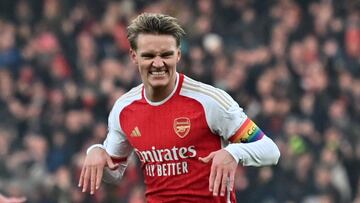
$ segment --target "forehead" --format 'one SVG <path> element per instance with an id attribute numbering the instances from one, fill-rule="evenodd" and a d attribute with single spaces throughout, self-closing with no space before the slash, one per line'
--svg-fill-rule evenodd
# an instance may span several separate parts
<path id="1" fill-rule="evenodd" d="M 148 34 L 139 34 L 137 38 L 137 49 L 140 51 L 157 51 L 168 50 L 172 50 L 177 48 L 175 36 L 174 38 L 172 35 L 166 35 Z"/>

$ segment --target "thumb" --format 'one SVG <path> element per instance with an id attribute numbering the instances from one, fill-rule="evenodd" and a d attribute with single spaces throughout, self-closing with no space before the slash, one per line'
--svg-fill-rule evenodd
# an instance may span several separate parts
<path id="1" fill-rule="evenodd" d="M 207 156 L 203 158 L 204 157 L 199 157 L 199 160 L 203 162 L 203 163 L 207 163 L 213 159 L 215 155 L 215 153 L 213 152 L 211 153 Z"/>
<path id="2" fill-rule="evenodd" d="M 114 162 L 110 156 L 108 156 L 107 159 L 107 166 L 112 170 L 114 170 L 118 168 L 119 164 L 118 163 L 114 163 Z"/>

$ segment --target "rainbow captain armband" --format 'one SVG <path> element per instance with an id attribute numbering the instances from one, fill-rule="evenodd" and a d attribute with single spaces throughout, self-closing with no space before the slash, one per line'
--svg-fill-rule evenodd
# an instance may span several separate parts
<path id="1" fill-rule="evenodd" d="M 262 138 L 264 135 L 263 131 L 251 120 L 248 117 L 239 129 L 234 135 L 229 138 L 229 141 L 233 143 L 248 143 L 256 141 L 262 139 Z"/>

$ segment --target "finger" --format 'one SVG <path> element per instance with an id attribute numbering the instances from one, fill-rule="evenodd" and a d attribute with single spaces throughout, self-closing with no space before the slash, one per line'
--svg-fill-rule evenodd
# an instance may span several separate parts
<path id="1" fill-rule="evenodd" d="M 95 191 L 96 183 L 97 174 L 96 176 L 97 170 L 97 168 L 95 167 L 91 167 L 91 171 L 90 184 L 91 184 L 90 187 L 90 194 L 93 195 Z"/>
<path id="2" fill-rule="evenodd" d="M 234 185 L 235 176 L 236 170 L 232 170 L 230 173 L 229 180 L 229 190 L 232 191 L 233 191 Z"/>
<path id="3" fill-rule="evenodd" d="M 90 175 L 90 169 L 89 167 L 85 167 L 84 171 L 83 186 L 82 192 L 86 192 L 88 186 Z"/>
<path id="4" fill-rule="evenodd" d="M 98 190 L 100 186 L 102 180 L 103 172 L 103 167 L 98 167 L 97 170 L 96 186 L 96 190 Z"/>
<path id="5" fill-rule="evenodd" d="M 199 160 L 203 162 L 203 163 L 207 163 L 211 160 L 212 160 L 215 155 L 215 153 L 211 152 L 213 153 L 211 153 L 207 156 L 203 158 L 204 157 L 199 157 Z"/>
<path id="6" fill-rule="evenodd" d="M 78 187 L 81 187 L 83 185 L 84 173 L 85 166 L 84 165 L 81 171 L 81 173 L 79 179 Z"/>
<path id="7" fill-rule="evenodd" d="M 216 175 L 216 169 L 212 164 L 209 178 L 209 191 L 212 192 L 213 190 L 214 182 Z"/>
<path id="8" fill-rule="evenodd" d="M 107 166 L 112 170 L 114 170 L 118 168 L 119 166 L 119 164 L 117 163 L 113 163 L 115 162 L 111 159 L 110 155 L 107 159 Z"/>
<path id="9" fill-rule="evenodd" d="M 219 191 L 219 187 L 221 183 L 222 175 L 222 171 L 221 169 L 217 169 L 216 176 L 214 182 L 213 192 L 213 196 L 217 196 Z"/>
<path id="10" fill-rule="evenodd" d="M 227 184 L 228 178 L 228 172 L 227 170 L 223 170 L 221 182 L 220 196 L 224 196 L 225 194 Z"/>

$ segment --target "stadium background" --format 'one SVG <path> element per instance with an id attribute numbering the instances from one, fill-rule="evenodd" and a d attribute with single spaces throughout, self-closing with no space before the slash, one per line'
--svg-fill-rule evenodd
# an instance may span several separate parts
<path id="1" fill-rule="evenodd" d="M 104 140 L 107 128 L 107 116 L 114 101 L 131 87 L 141 82 L 136 69 L 127 56 L 129 47 L 126 38 L 126 24 L 140 12 L 163 12 L 179 18 L 187 33 L 187 37 L 182 42 L 182 60 L 178 70 L 193 78 L 216 86 L 229 92 L 245 110 L 279 146 L 282 155 L 279 164 L 273 167 L 253 168 L 239 167 L 236 182 L 237 199 L 241 202 L 335 202 L 360 202 L 360 20 L 360 5 L 358 0 L 277 0 L 198 0 L 165 1 L 123 0 L 114 1 L 108 0 L 1 0 L 0 5 L 0 192 L 9 195 L 25 195 L 30 203 L 64 203 L 119 202 L 144 203 L 142 177 L 136 159 L 131 160 L 124 179 L 117 187 L 103 185 L 94 197 L 84 194 L 77 187 L 79 173 L 86 149 L 90 144 Z"/>

